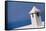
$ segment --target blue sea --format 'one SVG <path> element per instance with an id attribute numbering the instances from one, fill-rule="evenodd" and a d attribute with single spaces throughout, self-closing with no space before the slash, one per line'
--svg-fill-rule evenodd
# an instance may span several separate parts
<path id="1" fill-rule="evenodd" d="M 41 15 L 40 15 L 42 19 L 42 21 L 45 21 L 45 4 L 43 3 L 30 3 L 32 2 L 28 3 L 18 2 L 8 2 L 7 8 L 8 12 L 7 10 L 8 14 L 8 22 L 7 29 L 10 29 L 8 30 L 15 28 L 27 25 L 32 24 L 31 19 L 29 13 L 31 9 L 32 11 L 33 6 L 36 6 L 39 10 L 40 8 Z"/>

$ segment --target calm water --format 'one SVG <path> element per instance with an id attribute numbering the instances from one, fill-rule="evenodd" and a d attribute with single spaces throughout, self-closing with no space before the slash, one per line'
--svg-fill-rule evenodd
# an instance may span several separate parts
<path id="1" fill-rule="evenodd" d="M 11 29 L 23 26 L 31 24 L 31 19 L 29 14 L 28 14 L 30 10 L 31 10 L 33 6 L 35 6 L 41 10 L 41 13 L 42 21 L 45 21 L 45 12 L 44 14 L 45 10 L 44 11 L 45 7 L 44 9 L 45 5 L 44 7 L 45 4 L 41 4 L 31 3 L 26 3 L 14 2 L 8 2 L 8 9 L 7 7 L 8 11 L 8 27 L 7 25 L 8 28 L 6 29 Z"/>

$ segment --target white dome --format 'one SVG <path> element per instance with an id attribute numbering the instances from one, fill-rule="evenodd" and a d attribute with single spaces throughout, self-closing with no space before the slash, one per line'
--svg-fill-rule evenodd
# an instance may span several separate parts
<path id="1" fill-rule="evenodd" d="M 32 9 L 29 13 L 29 14 L 34 13 L 40 12 L 40 9 L 37 9 L 34 5 Z"/>

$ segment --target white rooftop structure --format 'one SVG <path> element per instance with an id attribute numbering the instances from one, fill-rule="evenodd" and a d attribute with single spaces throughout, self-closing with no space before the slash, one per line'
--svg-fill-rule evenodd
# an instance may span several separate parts
<path id="1" fill-rule="evenodd" d="M 41 18 L 40 13 L 40 9 L 36 8 L 36 6 L 33 6 L 32 11 L 31 9 L 29 13 L 30 15 L 33 27 L 38 28 L 40 28 L 41 24 Z"/>

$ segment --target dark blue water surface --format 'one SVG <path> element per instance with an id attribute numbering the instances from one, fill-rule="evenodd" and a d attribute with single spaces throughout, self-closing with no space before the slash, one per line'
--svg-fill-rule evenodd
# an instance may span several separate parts
<path id="1" fill-rule="evenodd" d="M 7 25 L 8 29 L 11 29 L 23 26 L 31 24 L 31 19 L 29 14 L 28 14 L 30 10 L 31 10 L 33 6 L 35 6 L 41 10 L 41 13 L 42 21 L 46 20 L 45 19 L 45 12 L 44 14 L 45 10 L 44 11 L 45 7 L 44 9 L 45 5 L 44 7 L 45 4 L 41 4 L 33 3 L 26 3 L 14 2 L 8 2 L 8 27 Z"/>

